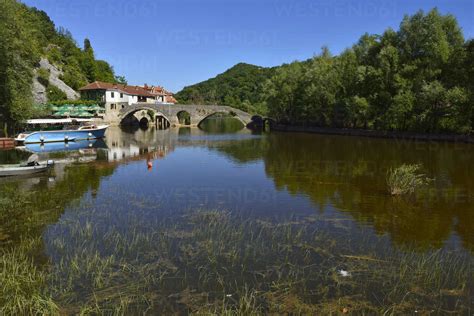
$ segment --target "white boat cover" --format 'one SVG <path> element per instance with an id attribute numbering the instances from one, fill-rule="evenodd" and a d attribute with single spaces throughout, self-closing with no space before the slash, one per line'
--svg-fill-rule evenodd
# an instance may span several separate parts
<path id="1" fill-rule="evenodd" d="M 27 124 L 66 124 L 74 122 L 90 122 L 94 121 L 92 119 L 76 118 L 68 118 L 64 119 L 31 119 L 26 121 Z"/>

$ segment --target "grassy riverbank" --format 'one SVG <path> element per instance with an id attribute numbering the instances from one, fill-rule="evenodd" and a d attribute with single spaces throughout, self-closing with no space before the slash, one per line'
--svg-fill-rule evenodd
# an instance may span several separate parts
<path id="1" fill-rule="evenodd" d="M 472 302 L 472 257 L 461 253 L 437 250 L 420 253 L 409 250 L 391 250 L 382 239 L 351 235 L 343 221 L 336 224 L 339 238 L 328 235 L 317 218 L 310 217 L 283 222 L 245 218 L 222 211 L 192 211 L 183 213 L 176 219 L 146 220 L 139 216 L 128 215 L 127 226 L 107 225 L 116 214 L 105 212 L 93 222 L 90 214 L 83 210 L 79 221 L 63 220 L 45 235 L 45 240 L 31 238 L 22 242 L 22 246 L 1 251 L 1 282 L 2 314 L 31 313 L 129 314 L 136 312 L 189 312 L 197 314 L 256 314 L 293 312 L 302 314 L 337 313 L 346 308 L 348 312 L 386 314 L 425 312 L 444 313 L 448 312 L 469 313 Z M 48 262 L 41 262 L 34 249 L 47 252 L 49 258 Z"/>

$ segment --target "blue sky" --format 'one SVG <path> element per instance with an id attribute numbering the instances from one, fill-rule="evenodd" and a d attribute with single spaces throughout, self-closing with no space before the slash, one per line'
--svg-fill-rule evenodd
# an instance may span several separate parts
<path id="1" fill-rule="evenodd" d="M 264 66 L 272 66 L 295 60 L 307 59 L 320 51 L 321 46 L 326 45 L 336 54 L 355 43 L 364 32 L 381 34 L 388 26 L 396 29 L 405 14 L 412 14 L 421 9 L 428 10 L 436 6 L 443 13 L 450 13 L 456 16 L 467 38 L 474 37 L 474 0 L 377 0 L 363 1 L 319 0 L 97 0 L 24 0 L 23 2 L 47 12 L 56 25 L 69 29 L 81 47 L 85 37 L 89 38 L 98 58 L 106 60 L 114 66 L 117 74 L 125 75 L 130 84 L 161 84 L 175 93 L 185 86 L 213 77 L 240 62 L 244 62 Z"/>

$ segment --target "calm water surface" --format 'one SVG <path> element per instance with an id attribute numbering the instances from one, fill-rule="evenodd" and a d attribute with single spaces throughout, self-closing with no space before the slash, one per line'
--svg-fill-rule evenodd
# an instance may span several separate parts
<path id="1" fill-rule="evenodd" d="M 11 212 L 0 224 L 0 247 L 13 247 L 27 236 L 41 236 L 40 262 L 60 263 L 65 252 L 74 252 L 82 241 L 73 232 L 92 224 L 95 237 L 107 235 L 111 227 L 121 232 L 143 229 L 143 234 L 154 228 L 143 223 L 157 223 L 164 220 L 172 225 L 190 210 L 215 210 L 235 216 L 263 221 L 274 224 L 307 221 L 313 229 L 324 233 L 329 239 L 355 249 L 368 249 L 375 254 L 389 250 L 400 253 L 414 251 L 420 255 L 438 250 L 459 252 L 468 260 L 473 260 L 474 242 L 474 151 L 472 145 L 417 142 L 293 133 L 257 133 L 241 129 L 235 123 L 205 122 L 204 130 L 195 128 L 174 128 L 167 130 L 110 128 L 104 141 L 64 145 L 31 146 L 28 150 L 39 153 L 40 157 L 56 160 L 55 170 L 51 175 L 18 179 L 0 179 L 2 201 L 16 195 L 22 209 Z M 386 171 L 404 163 L 421 163 L 424 172 L 433 180 L 429 187 L 410 197 L 394 198 L 387 194 Z M 10 163 L 28 158 L 29 151 L 0 152 L 1 163 Z M 107 246 L 101 245 L 92 251 L 106 251 Z M 71 223 L 79 223 L 77 228 L 71 228 Z"/>

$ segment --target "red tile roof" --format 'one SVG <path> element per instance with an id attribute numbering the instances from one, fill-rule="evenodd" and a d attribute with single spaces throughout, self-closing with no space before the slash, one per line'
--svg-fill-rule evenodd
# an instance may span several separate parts
<path id="1" fill-rule="evenodd" d="M 145 89 L 156 96 L 164 96 L 164 102 L 171 103 L 175 103 L 177 102 L 175 98 L 173 97 L 173 93 L 170 92 L 160 86 L 148 86 L 146 83 L 143 88 Z"/>
<path id="2" fill-rule="evenodd" d="M 145 86 L 145 89 L 151 93 L 155 95 L 160 96 L 165 95 L 164 90 L 163 88 L 158 86 L 156 87 L 152 86 L 152 87 Z"/>
<path id="3" fill-rule="evenodd" d="M 138 86 L 128 86 L 128 85 L 109 83 L 96 81 L 89 84 L 79 89 L 79 91 L 98 90 L 114 90 L 125 93 L 131 95 L 141 96 L 146 97 L 155 97 L 155 95 L 151 93 L 146 89 L 142 87 Z"/>
<path id="4" fill-rule="evenodd" d="M 177 102 L 172 93 L 160 86 L 149 86 L 145 84 L 143 87 L 139 86 L 130 86 L 121 84 L 109 83 L 96 81 L 79 89 L 79 91 L 100 90 L 112 90 L 132 95 L 154 98 L 158 96 L 164 96 L 164 101 L 170 103 L 175 103 Z"/>
<path id="5" fill-rule="evenodd" d="M 168 95 L 164 98 L 166 98 L 165 101 L 165 102 L 169 103 L 173 103 L 173 104 L 177 103 L 177 100 L 172 96 L 174 95 Z"/>

